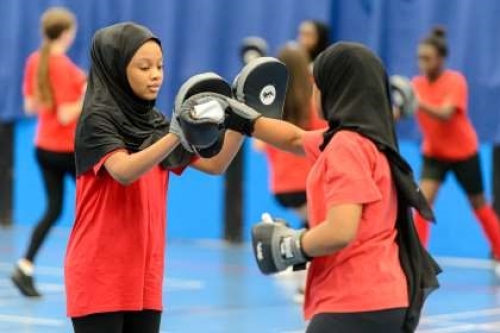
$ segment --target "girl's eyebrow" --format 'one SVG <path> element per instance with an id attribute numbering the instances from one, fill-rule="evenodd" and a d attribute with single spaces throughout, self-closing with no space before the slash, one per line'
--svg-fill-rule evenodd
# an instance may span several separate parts
<path id="1" fill-rule="evenodd" d="M 144 56 L 136 59 L 138 61 L 163 61 L 163 58 L 156 59 L 152 59 L 151 57 Z"/>

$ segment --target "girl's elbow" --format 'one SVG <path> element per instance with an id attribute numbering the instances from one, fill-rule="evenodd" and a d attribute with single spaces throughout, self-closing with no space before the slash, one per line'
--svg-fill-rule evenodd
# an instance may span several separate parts
<path id="1" fill-rule="evenodd" d="M 116 181 L 121 185 L 126 187 L 132 184 L 134 181 L 133 179 L 126 177 L 113 177 L 115 181 Z"/>
<path id="2" fill-rule="evenodd" d="M 194 165 L 196 169 L 206 174 L 215 176 L 220 175 L 225 173 L 230 163 L 220 156 L 216 156 L 208 159 L 201 159 Z"/>
<path id="3" fill-rule="evenodd" d="M 221 165 L 223 166 L 219 166 L 215 171 L 214 175 L 221 175 L 226 173 L 228 166 L 229 165 Z"/>
<path id="4" fill-rule="evenodd" d="M 350 240 L 344 239 L 346 240 L 341 240 L 338 244 L 337 249 L 342 250 L 340 249 L 344 249 L 346 248 L 351 244 L 352 240 Z"/>
<path id="5" fill-rule="evenodd" d="M 346 234 L 342 234 L 344 235 L 340 235 L 340 237 L 336 238 L 334 242 L 332 242 L 332 250 L 335 251 L 341 250 L 348 247 L 354 240 L 355 236 L 356 235 Z"/>
<path id="6" fill-rule="evenodd" d="M 136 178 L 131 176 L 124 172 L 110 172 L 111 177 L 118 183 L 123 186 L 128 186 L 135 182 Z"/>
<path id="7" fill-rule="evenodd" d="M 304 149 L 302 132 L 300 132 L 289 142 L 288 146 L 288 150 L 292 153 L 296 155 L 304 155 L 305 153 Z"/>
<path id="8" fill-rule="evenodd" d="M 209 167 L 204 170 L 207 174 L 215 176 L 224 174 L 226 172 L 228 165 L 224 165 L 219 163 L 212 163 Z"/>

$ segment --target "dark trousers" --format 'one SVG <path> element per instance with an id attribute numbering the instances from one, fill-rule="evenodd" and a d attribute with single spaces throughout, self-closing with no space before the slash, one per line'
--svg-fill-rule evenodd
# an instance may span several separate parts
<path id="1" fill-rule="evenodd" d="M 94 314 L 82 317 L 72 318 L 72 321 L 75 333 L 158 333 L 160 328 L 161 316 L 161 311 L 146 310 L 141 311 L 128 311 L 104 313 Z"/>
<path id="2" fill-rule="evenodd" d="M 12 224 L 13 199 L 13 169 L 14 157 L 13 159 L 14 151 L 14 122 L 0 122 L 0 141 L 1 145 L 0 154 L 0 225 L 8 226 Z"/>
<path id="3" fill-rule="evenodd" d="M 350 313 L 326 313 L 315 315 L 312 319 L 307 329 L 306 333 L 403 333 L 403 326 L 406 314 L 406 309 L 392 309 L 370 312 Z"/>
<path id="4" fill-rule="evenodd" d="M 48 233 L 61 214 L 63 204 L 64 188 L 64 177 L 68 175 L 75 179 L 75 161 L 73 153 L 66 153 L 52 152 L 37 148 L 36 151 L 36 158 L 41 171 L 42 176 L 47 199 L 47 206 L 44 214 L 42 218 L 37 224 L 32 233 L 28 249 L 26 253 L 25 258 L 33 262 L 35 257 Z"/>

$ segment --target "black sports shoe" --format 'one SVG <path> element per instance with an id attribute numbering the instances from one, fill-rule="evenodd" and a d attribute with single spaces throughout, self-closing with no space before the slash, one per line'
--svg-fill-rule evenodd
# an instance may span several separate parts
<path id="1" fill-rule="evenodd" d="M 36 289 L 33 282 L 33 277 L 25 274 L 17 265 L 14 271 L 11 276 L 11 280 L 23 295 L 29 297 L 40 297 L 41 295 Z"/>

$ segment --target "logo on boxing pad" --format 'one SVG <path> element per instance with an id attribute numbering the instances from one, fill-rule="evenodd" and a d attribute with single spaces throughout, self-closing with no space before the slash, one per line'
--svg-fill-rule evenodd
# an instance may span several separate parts
<path id="1" fill-rule="evenodd" d="M 265 105 L 270 105 L 275 101 L 276 95 L 276 90 L 274 86 L 272 85 L 267 85 L 261 90 L 260 95 L 260 101 Z"/>
<path id="2" fill-rule="evenodd" d="M 258 242 L 256 248 L 256 256 L 259 261 L 262 261 L 264 259 L 262 247 L 262 242 Z"/>

